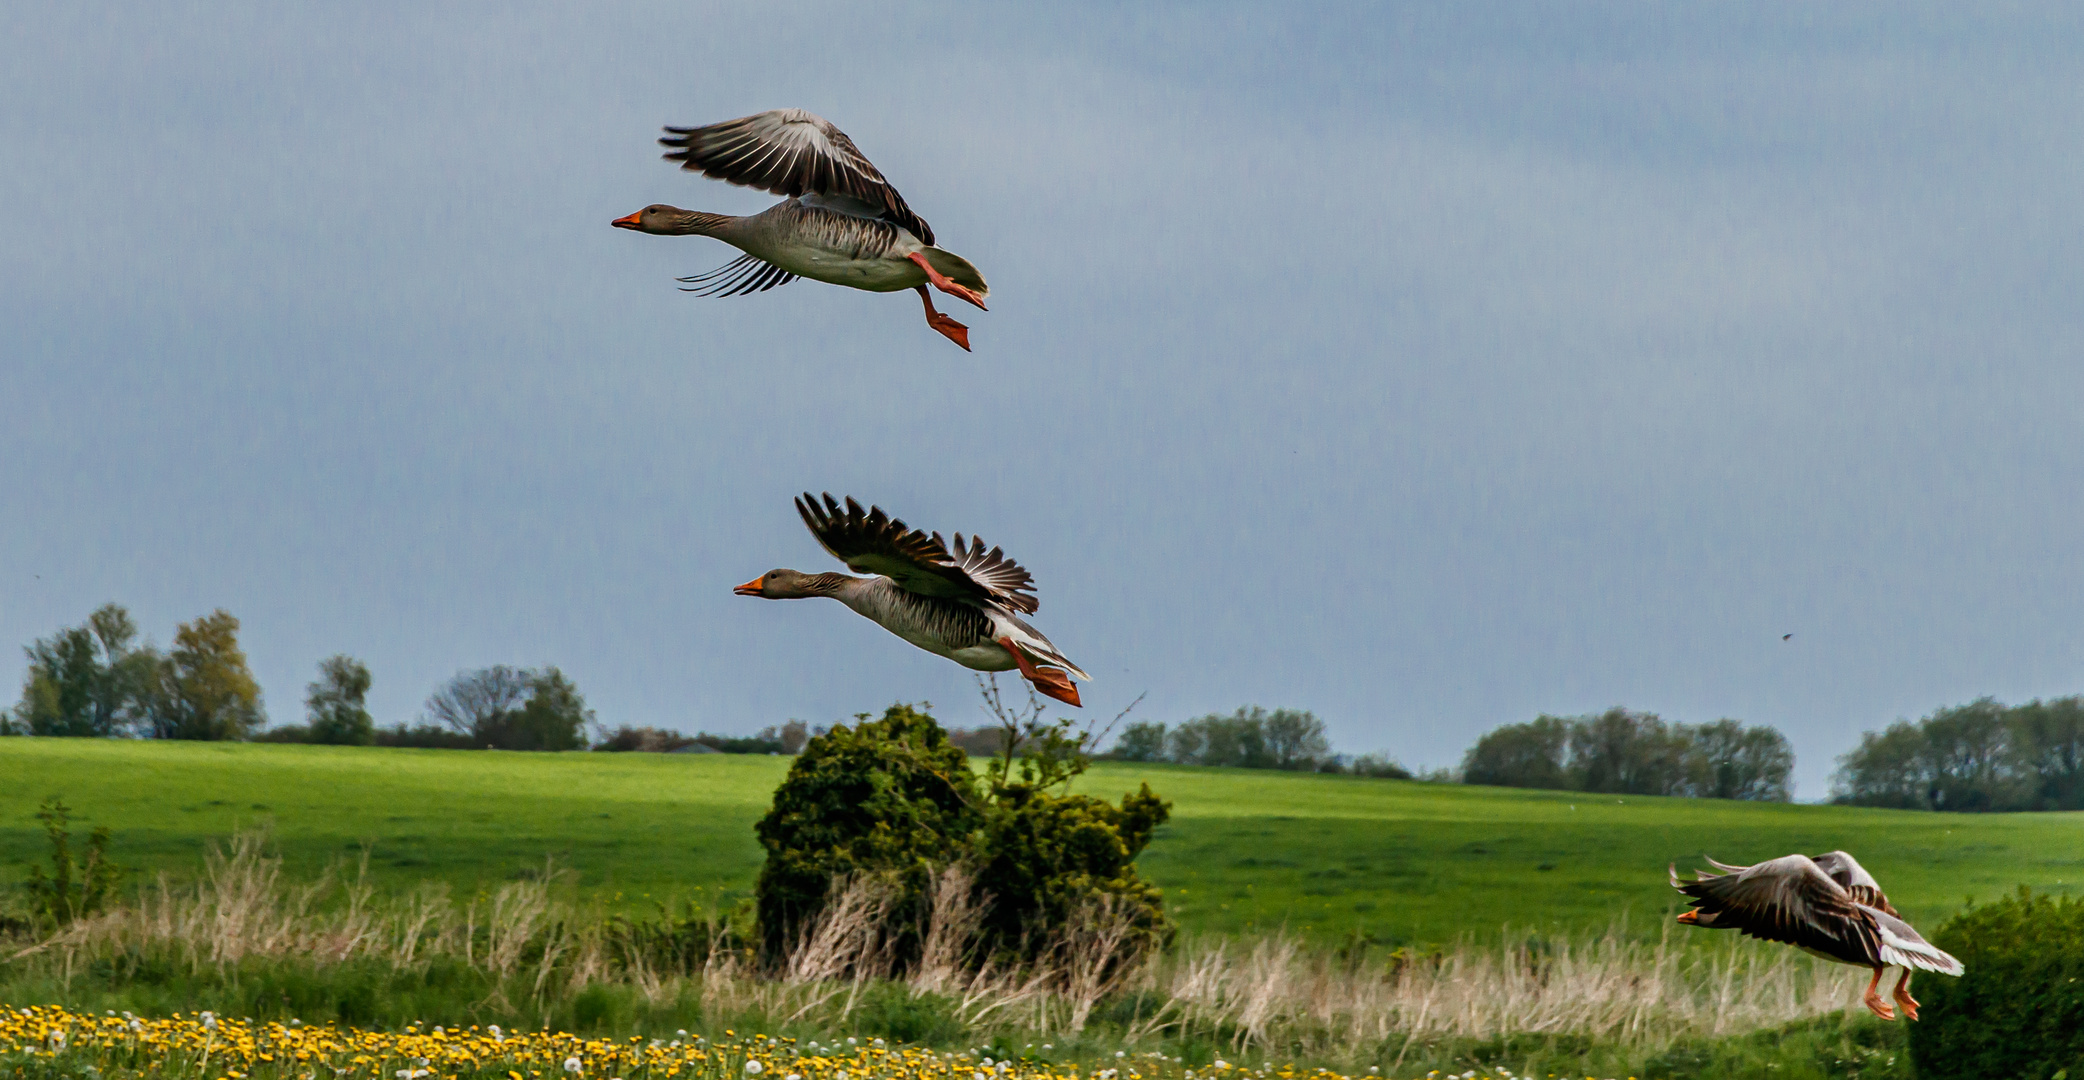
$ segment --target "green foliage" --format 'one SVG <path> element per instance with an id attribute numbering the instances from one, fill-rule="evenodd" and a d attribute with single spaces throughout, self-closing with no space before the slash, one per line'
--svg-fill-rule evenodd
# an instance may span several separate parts
<path id="1" fill-rule="evenodd" d="M 1095 902 L 1114 905 L 1128 913 L 1135 933 L 1148 943 L 1161 940 L 1171 932 L 1160 891 L 1140 877 L 1133 863 L 1171 809 L 1144 784 L 1138 792 L 1124 795 L 1120 806 L 1083 794 L 1054 794 L 1023 785 L 1001 788 L 977 848 L 983 858 L 976 888 L 994 898 L 984 922 L 987 946 L 1000 951 L 1018 948 L 1024 940 L 1039 940 L 1043 931 L 1083 917 Z"/>
<path id="2" fill-rule="evenodd" d="M 320 663 L 320 678 L 307 686 L 308 729 L 311 743 L 343 745 L 371 745 L 374 741 L 374 722 L 365 706 L 366 695 L 372 684 L 371 676 L 366 666 L 354 658 L 341 654 L 328 658 Z"/>
<path id="3" fill-rule="evenodd" d="M 1912 1028 L 1910 1046 L 1920 1077 L 1935 1080 L 1996 1076 L 2047 1077 L 2063 1069 L 2084 1078 L 2084 900 L 2036 896 L 2022 886 L 2017 894 L 1992 904 L 1978 905 L 1946 921 L 1932 937 L 1934 944 L 1960 958 L 1966 971 L 1959 980 L 1923 975 L 1913 987 L 1924 1003 L 1921 1021 Z"/>
<path id="4" fill-rule="evenodd" d="M 1117 760 L 1137 762 L 1153 762 L 1166 760 L 1166 725 L 1160 722 L 1136 722 L 1126 726 L 1116 740 L 1109 756 Z"/>
<path id="5" fill-rule="evenodd" d="M 1565 765 L 1565 757 L 1570 738 L 1570 721 L 1543 714 L 1530 723 L 1505 725 L 1484 734 L 1466 754 L 1463 764 L 1464 783 L 1481 785 L 1551 789 L 1565 789 L 1569 787 Z"/>
<path id="6" fill-rule="evenodd" d="M 71 848 L 68 826 L 70 810 L 56 795 L 44 800 L 36 817 L 44 823 L 48 841 L 51 872 L 47 877 L 41 866 L 32 866 L 26 890 L 36 918 L 60 927 L 105 908 L 115 898 L 123 869 L 106 857 L 111 831 L 105 826 L 96 828 L 90 835 L 83 860 L 76 859 Z"/>
<path id="7" fill-rule="evenodd" d="M 238 619 L 222 609 L 177 627 L 172 647 L 157 667 L 148 698 L 147 725 L 157 738 L 189 740 L 244 740 L 266 725 L 260 689 L 237 642 Z"/>
<path id="8" fill-rule="evenodd" d="M 1258 706 L 1242 707 L 1229 716 L 1211 714 L 1183 722 L 1168 732 L 1162 725 L 1138 724 L 1124 731 L 1123 740 L 1131 740 L 1129 750 L 1148 755 L 1162 737 L 1162 759 L 1181 764 L 1311 771 L 1332 757 L 1323 723 L 1310 712 L 1285 709 L 1267 710 Z"/>
<path id="9" fill-rule="evenodd" d="M 1567 718 L 1543 715 L 1530 723 L 1504 726 L 1483 735 L 1464 757 L 1463 779 L 1466 784 L 1556 789 L 1612 794 L 1650 795 L 1786 802 L 1791 796 L 1792 748 L 1784 736 L 1769 725 L 1748 726 L 1726 719 L 1703 725 L 1668 724 L 1657 716 L 1616 707 L 1601 714 Z"/>
<path id="10" fill-rule="evenodd" d="M 891 706 L 878 721 L 861 714 L 854 726 L 840 725 L 809 741 L 774 794 L 773 806 L 754 830 L 767 855 L 755 887 L 762 946 L 767 956 L 778 956 L 795 942 L 806 924 L 821 909 L 834 876 L 868 872 L 890 875 L 901 887 L 899 917 L 907 926 L 918 923 L 925 886 L 931 871 L 965 849 L 970 833 L 982 823 L 979 800 L 964 752 L 948 743 L 942 728 L 922 710 L 901 704 Z"/>
<path id="11" fill-rule="evenodd" d="M 136 628 L 126 609 L 112 602 L 94 611 L 84 625 L 64 629 L 25 648 L 29 664 L 20 701 L 12 711 L 12 721 L 25 735 L 106 737 L 122 734 L 144 718 L 147 694 L 160 661 L 153 649 L 135 647 Z"/>
<path id="12" fill-rule="evenodd" d="M 1902 720 L 1879 732 L 1864 733 L 1859 747 L 1840 758 L 1840 768 L 1834 780 L 1837 801 L 1855 805 L 1954 811 L 2084 810 L 2084 696 L 2007 707 L 1988 697 L 1937 711 L 1914 724 Z"/>
<path id="13" fill-rule="evenodd" d="M 492 749 L 535 751 L 583 750 L 587 744 L 585 731 L 596 720 L 574 683 L 553 665 L 539 670 L 497 665 L 459 674 L 427 700 L 428 712 L 453 732 L 468 737 L 468 745 Z M 397 729 L 391 737 L 390 745 L 443 746 L 444 739 L 415 737 L 419 729 Z"/>

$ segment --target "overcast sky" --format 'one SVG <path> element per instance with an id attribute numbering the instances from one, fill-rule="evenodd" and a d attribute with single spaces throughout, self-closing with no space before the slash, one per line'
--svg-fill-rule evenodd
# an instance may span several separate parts
<path id="1" fill-rule="evenodd" d="M 1034 571 L 1041 629 L 1092 674 L 1085 713 L 1173 721 L 1249 703 L 1315 710 L 1341 747 L 1442 766 L 1490 726 L 1623 704 L 1687 722 L 1729 717 L 1779 726 L 1797 746 L 1799 797 L 1815 799 L 1858 732 L 1988 694 L 2007 701 L 2084 692 L 2084 205 L 2084 24 L 2071 6 L 1741 5 L 900 5 L 235 5 L 7 5 L 0 28 L 0 697 L 21 682 L 21 645 L 117 600 L 163 645 L 178 623 L 222 606 L 235 614 L 274 722 L 297 722 L 318 660 L 345 651 L 369 663 L 378 722 L 413 721 L 429 691 L 460 669 L 504 663 L 563 667 L 605 722 L 738 732 L 928 698 L 951 725 L 978 721 L 970 675 L 829 602 L 734 598 L 729 587 L 771 568 L 835 569 L 789 506 L 799 490 L 852 494 L 929 530 L 979 532 Z M 990 313 L 942 304 L 973 327 L 967 356 L 925 326 L 915 299 L 802 282 L 748 299 L 695 299 L 672 282 L 735 255 L 716 241 L 615 231 L 607 221 L 653 202 L 746 214 L 774 201 L 661 162 L 658 132 L 786 105 L 837 122 L 993 288 Z"/>

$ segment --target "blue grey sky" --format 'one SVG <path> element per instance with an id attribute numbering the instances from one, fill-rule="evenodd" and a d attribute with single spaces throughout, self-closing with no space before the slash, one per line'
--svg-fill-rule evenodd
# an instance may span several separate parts
<path id="1" fill-rule="evenodd" d="M 2084 21 L 2070 5 L 1028 5 L 9 5 L 0 35 L 0 689 L 20 685 L 22 644 L 120 600 L 155 639 L 216 606 L 234 612 L 275 722 L 296 722 L 318 659 L 344 650 L 371 665 L 378 721 L 409 721 L 445 677 L 486 663 L 559 664 L 607 722 L 740 731 L 930 699 L 951 724 L 978 720 L 970 676 L 833 604 L 734 598 L 729 587 L 775 566 L 834 569 L 789 506 L 798 490 L 852 494 L 931 530 L 981 532 L 1036 573 L 1042 630 L 1093 674 L 1086 713 L 1174 720 L 1249 703 L 1314 709 L 1343 748 L 1447 765 L 1492 725 L 1622 704 L 1690 722 L 1731 716 L 1787 731 L 1810 799 L 1859 732 L 1989 693 L 2007 701 L 2084 692 L 2084 295 Z M 773 199 L 680 172 L 659 159 L 658 128 L 805 107 L 840 124 L 994 290 L 965 356 L 923 325 L 915 299 L 800 282 L 750 299 L 692 299 L 671 280 L 727 261 L 719 242 L 614 231 L 607 221 L 652 202 L 751 213 Z"/>

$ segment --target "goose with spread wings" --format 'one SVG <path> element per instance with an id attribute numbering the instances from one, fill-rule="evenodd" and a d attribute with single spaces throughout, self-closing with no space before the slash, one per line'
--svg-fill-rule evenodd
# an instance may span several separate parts
<path id="1" fill-rule="evenodd" d="M 1907 1018 L 1916 1021 L 1918 1004 L 1907 988 L 1915 969 L 1957 976 L 1964 970 L 1959 960 L 1930 944 L 1896 912 L 1876 880 L 1849 853 L 1836 851 L 1812 858 L 1798 853 L 1748 866 L 1732 866 L 1708 859 L 1721 873 L 1700 871 L 1690 883 L 1681 880 L 1674 866 L 1669 872 L 1672 885 L 1690 898 L 1690 907 L 1676 921 L 1705 928 L 1736 929 L 1752 937 L 1794 945 L 1822 958 L 1874 970 L 1862 1002 L 1881 1019 L 1893 1019 L 1894 1012 L 1880 996 L 1877 988 L 1887 966 L 1903 968 L 1892 996 Z"/>
<path id="2" fill-rule="evenodd" d="M 795 502 L 806 525 L 826 550 L 864 578 L 837 573 L 806 574 L 790 569 L 776 569 L 735 588 L 736 594 L 775 599 L 832 597 L 918 647 L 979 671 L 1017 670 L 1042 694 L 1078 707 L 1082 703 L 1072 678 L 1091 679 L 1023 618 L 1039 609 L 1030 574 L 995 547 L 987 549 L 983 539 L 955 534 L 952 550 L 939 534 L 913 529 L 874 506 L 865 511 L 851 496 L 842 505 L 827 493 L 821 501 L 806 493 Z"/>
<path id="3" fill-rule="evenodd" d="M 847 136 L 829 121 L 801 109 L 779 109 L 702 127 L 665 129 L 666 158 L 707 176 L 785 196 L 784 201 L 759 214 L 744 217 L 686 210 L 658 203 L 613 221 L 614 226 L 653 234 L 711 236 L 746 252 L 718 270 L 681 280 L 697 294 L 730 296 L 764 291 L 803 277 L 872 292 L 918 291 L 930 326 L 968 351 L 968 328 L 934 308 L 928 285 L 983 309 L 989 288 L 976 268 L 963 258 L 935 246 L 933 231 Z"/>

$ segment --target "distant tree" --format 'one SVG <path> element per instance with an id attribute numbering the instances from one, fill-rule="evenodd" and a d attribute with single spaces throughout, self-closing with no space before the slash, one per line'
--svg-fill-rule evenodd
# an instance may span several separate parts
<path id="1" fill-rule="evenodd" d="M 1266 749 L 1273 768 L 1288 770 L 1309 770 L 1331 757 L 1330 746 L 1322 721 L 1307 711 L 1277 709 L 1263 716 Z"/>
<path id="2" fill-rule="evenodd" d="M 1496 786 L 1558 789 L 1570 786 L 1565 768 L 1570 736 L 1570 723 L 1564 719 L 1544 714 L 1529 723 L 1504 725 L 1481 736 L 1464 757 L 1463 769 L 1464 783 Z"/>
<path id="3" fill-rule="evenodd" d="M 470 737 L 472 745 L 487 748 L 530 751 L 557 751 L 586 749 L 586 732 L 596 719 L 573 682 L 553 665 L 539 670 L 496 666 L 459 673 L 427 700 L 426 712 L 451 730 Z M 401 729 L 400 736 L 411 737 Z"/>
<path id="4" fill-rule="evenodd" d="M 1467 783 L 1612 793 L 1786 801 L 1794 754 L 1785 737 L 1771 726 L 1749 726 L 1727 719 L 1704 725 L 1669 724 L 1656 715 L 1616 707 L 1599 714 L 1567 718 L 1544 715 L 1529 724 L 1505 725 L 1481 737 L 1464 758 L 1463 779 Z"/>
<path id="5" fill-rule="evenodd" d="M 1701 797 L 1741 800 L 1786 802 L 1791 799 L 1790 779 L 1794 758 L 1791 744 L 1777 729 L 1763 725 L 1748 727 L 1736 720 L 1724 719 L 1690 729 L 1692 757 L 1692 794 Z"/>
<path id="6" fill-rule="evenodd" d="M 29 663 L 21 699 L 13 711 L 12 721 L 28 734 L 51 736 L 111 736 L 123 734 L 142 719 L 158 659 L 153 649 L 135 647 L 136 628 L 127 610 L 113 602 L 94 611 L 84 625 L 64 629 L 25 648 Z"/>
<path id="7" fill-rule="evenodd" d="M 238 644 L 239 620 L 222 609 L 178 626 L 171 649 L 157 666 L 147 705 L 149 729 L 157 738 L 199 740 L 236 740 L 246 738 L 266 725 L 259 687 Z"/>
<path id="8" fill-rule="evenodd" d="M 2073 696 L 2045 702 L 2035 701 L 2010 709 L 2016 749 L 2033 778 L 2036 809 L 2084 809 L 2084 697 Z"/>
<path id="9" fill-rule="evenodd" d="M 343 745 L 371 745 L 374 741 L 374 722 L 365 706 L 365 699 L 372 682 L 368 669 L 362 662 L 344 654 L 337 654 L 319 663 L 320 678 L 307 686 L 307 722 L 310 742 Z"/>
<path id="10" fill-rule="evenodd" d="M 1261 707 L 1254 706 L 1240 709 L 1230 715 L 1210 714 L 1183 722 L 1167 735 L 1167 754 L 1173 761 L 1185 764 L 1255 768 L 1276 768 L 1277 759 L 1268 742 L 1267 711 Z"/>
<path id="11" fill-rule="evenodd" d="M 1931 809 L 1928 799 L 1930 788 L 1924 733 L 1909 721 L 1897 721 L 1882 731 L 1862 733 L 1860 745 L 1840 758 L 1840 767 L 1834 779 L 1837 801 L 1858 805 L 1910 809 Z"/>
<path id="12" fill-rule="evenodd" d="M 460 672 L 429 697 L 425 706 L 427 714 L 436 722 L 460 733 L 479 736 L 504 727 L 508 713 L 517 710 L 529 694 L 531 672 L 502 664 L 470 671 Z"/>
<path id="13" fill-rule="evenodd" d="M 1116 740 L 1109 756 L 1118 760 L 1145 762 L 1161 761 L 1166 759 L 1167 736 L 1166 724 L 1160 722 L 1134 722 L 1125 726 Z"/>
<path id="14" fill-rule="evenodd" d="M 799 720 L 791 719 L 778 727 L 771 725 L 763 729 L 754 737 L 763 742 L 770 742 L 779 746 L 781 753 L 794 755 L 802 749 L 810 737 L 808 725 Z"/>
<path id="15" fill-rule="evenodd" d="M 1899 721 L 1880 732 L 1863 733 L 1860 745 L 1842 757 L 1834 781 L 1834 800 L 1850 804 L 1950 811 L 2009 811 L 2043 809 L 2084 809 L 2084 702 L 2075 697 L 2008 708 L 1987 697 L 1962 705 L 1940 709 L 1916 723 Z"/>
<path id="16" fill-rule="evenodd" d="M 1589 792 L 1652 795 L 1687 795 L 1687 738 L 1684 732 L 1675 732 L 1657 714 L 1634 712 L 1617 706 L 1597 716 L 1584 718 L 1572 725 L 1569 743 L 1572 788 Z"/>

